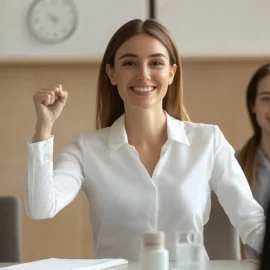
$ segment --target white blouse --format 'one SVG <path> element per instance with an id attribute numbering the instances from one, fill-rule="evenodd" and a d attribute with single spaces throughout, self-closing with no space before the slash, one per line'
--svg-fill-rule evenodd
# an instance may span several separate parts
<path id="1" fill-rule="evenodd" d="M 151 178 L 141 162 L 135 148 L 129 144 L 125 128 L 124 114 L 111 127 L 92 132 L 79 134 L 74 142 L 70 143 L 58 156 L 53 163 L 53 138 L 40 142 L 28 144 L 28 166 L 25 189 L 26 193 L 26 209 L 29 216 L 34 219 L 52 218 L 75 198 L 81 188 L 85 191 L 90 203 L 90 218 L 93 228 L 95 251 L 95 258 L 124 258 L 130 260 L 138 260 L 142 232 L 161 230 L 166 232 L 166 246 L 170 252 L 170 259 L 174 259 L 174 232 L 178 230 L 203 232 L 204 225 L 208 220 L 211 206 L 210 195 L 212 189 L 216 193 L 232 224 L 239 229 L 242 240 L 259 252 L 261 248 L 264 232 L 264 225 L 265 219 L 263 210 L 253 197 L 246 179 L 234 155 L 234 151 L 217 126 L 184 122 L 167 115 L 167 127 L 168 139 L 161 149 L 160 159 Z"/>

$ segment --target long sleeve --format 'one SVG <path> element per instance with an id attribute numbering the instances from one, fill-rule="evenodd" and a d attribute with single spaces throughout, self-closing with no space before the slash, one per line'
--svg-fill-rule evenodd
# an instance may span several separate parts
<path id="1" fill-rule="evenodd" d="M 76 140 L 67 146 L 53 162 L 53 143 L 54 139 L 52 136 L 50 139 L 40 142 L 34 143 L 28 142 L 28 160 L 26 177 L 25 182 L 25 198 L 26 210 L 29 217 L 35 219 L 44 219 L 54 217 L 57 213 L 71 202 L 77 195 L 81 187 L 83 181 L 82 156 L 82 145 L 79 135 Z"/>
<path id="2" fill-rule="evenodd" d="M 211 177 L 211 185 L 233 226 L 239 229 L 240 236 L 244 244 L 248 244 L 258 252 L 260 253 L 261 251 L 264 234 L 265 222 L 265 218 L 263 209 L 256 201 L 253 196 L 247 181 L 241 168 L 234 156 L 235 152 L 234 150 L 217 127 L 215 127 L 215 140 L 214 144 L 215 146 L 212 176 Z"/>

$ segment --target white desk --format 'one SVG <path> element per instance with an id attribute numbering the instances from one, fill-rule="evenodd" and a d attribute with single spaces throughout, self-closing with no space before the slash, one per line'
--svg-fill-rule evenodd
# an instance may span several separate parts
<path id="1" fill-rule="evenodd" d="M 207 264 L 206 270 L 258 270 L 259 266 L 253 263 L 246 261 L 209 261 Z M 134 263 L 130 262 L 128 266 L 127 265 L 111 269 L 114 270 L 128 270 L 126 269 L 133 270 L 139 270 L 138 263 Z M 170 265 L 171 268 L 175 268 L 175 266 L 172 262 Z M 190 268 L 184 268 L 184 267 L 180 270 L 190 270 Z"/>
<path id="2" fill-rule="evenodd" d="M 206 270 L 258 270 L 260 266 L 256 264 L 251 262 L 245 261 L 209 261 L 207 264 Z M 131 262 L 127 265 L 121 266 L 120 267 L 110 268 L 113 270 L 139 270 L 138 263 Z M 13 264 L 1 263 L 0 264 L 0 268 L 3 267 L 12 265 Z M 175 268 L 175 266 L 172 262 L 169 267 Z M 180 270 L 191 270 L 187 268 L 185 268 L 187 269 L 183 268 Z"/>

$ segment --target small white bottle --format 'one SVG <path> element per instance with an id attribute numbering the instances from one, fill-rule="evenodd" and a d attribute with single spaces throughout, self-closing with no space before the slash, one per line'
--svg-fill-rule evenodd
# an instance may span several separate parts
<path id="1" fill-rule="evenodd" d="M 160 231 L 162 232 L 145 233 L 143 236 L 142 247 L 140 255 L 140 270 L 168 270 L 169 268 L 169 260 L 168 251 L 165 247 L 165 236 L 164 232 Z"/>

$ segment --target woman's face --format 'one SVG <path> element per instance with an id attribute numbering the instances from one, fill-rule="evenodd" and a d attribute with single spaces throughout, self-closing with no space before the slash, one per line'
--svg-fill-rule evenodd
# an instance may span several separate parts
<path id="1" fill-rule="evenodd" d="M 268 75 L 263 78 L 260 81 L 257 87 L 257 93 L 254 106 L 252 111 L 256 114 L 256 118 L 258 123 L 261 128 L 263 133 L 270 135 L 270 75 Z"/>
<path id="2" fill-rule="evenodd" d="M 162 107 L 162 101 L 167 91 L 168 85 L 172 83 L 176 69 L 176 65 L 171 66 L 170 61 L 169 54 L 165 46 L 158 40 L 146 34 L 140 34 L 132 37 L 121 45 L 117 51 L 115 57 L 115 63 L 114 67 L 106 66 L 107 73 L 113 85 L 117 85 L 118 91 L 124 103 L 126 109 L 130 108 L 147 109 L 158 106 Z"/>

